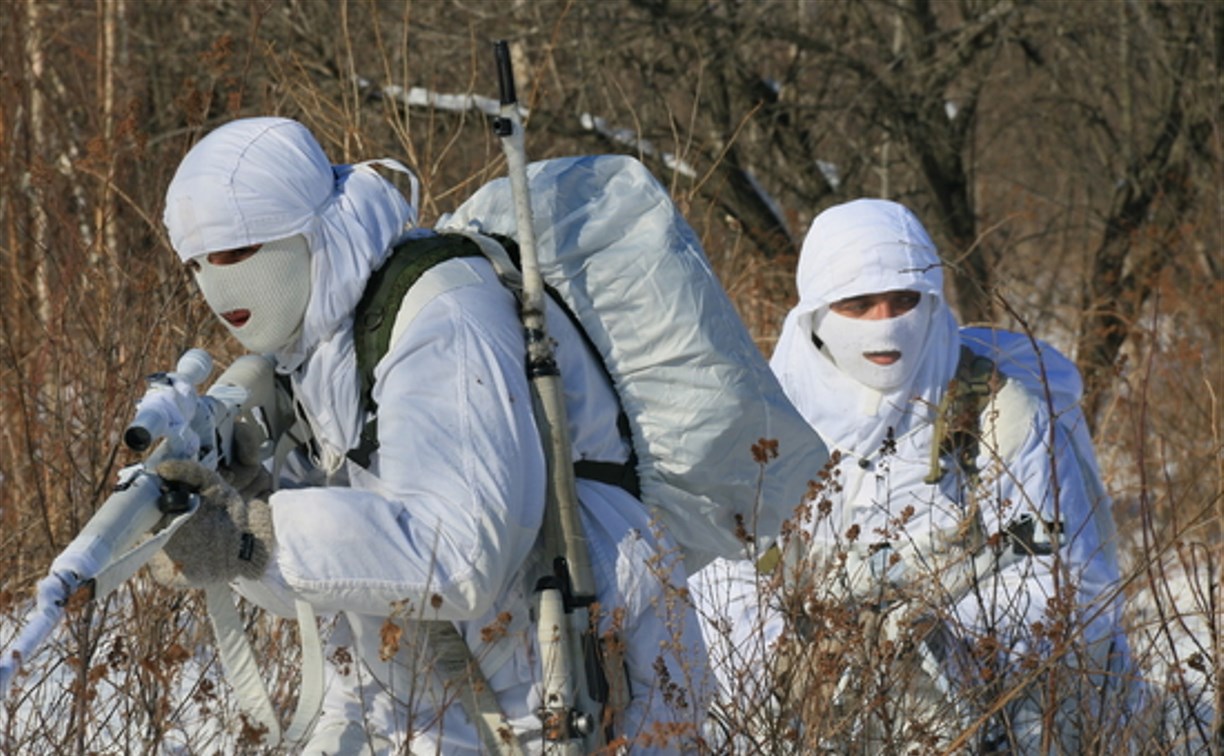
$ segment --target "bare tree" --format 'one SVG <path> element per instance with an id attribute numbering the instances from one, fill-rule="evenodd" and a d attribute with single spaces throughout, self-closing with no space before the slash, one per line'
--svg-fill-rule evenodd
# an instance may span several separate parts
<path id="1" fill-rule="evenodd" d="M 1112 46 L 1102 43 L 1101 52 L 1116 51 L 1116 56 L 1102 56 L 1101 66 L 1112 58 L 1119 61 L 1114 77 L 1093 77 L 1104 86 L 1102 91 L 1078 93 L 1077 100 L 1090 126 L 1086 137 L 1096 140 L 1110 156 L 1107 164 L 1115 187 L 1100 215 L 1101 234 L 1085 276 L 1080 302 L 1084 314 L 1077 338 L 1078 363 L 1085 378 L 1088 417 L 1092 423 L 1115 376 L 1115 365 L 1128 338 L 1135 332 L 1142 311 L 1168 267 L 1195 268 L 1188 231 L 1202 202 L 1220 201 L 1208 188 L 1219 178 L 1219 90 L 1223 16 L 1217 6 L 1205 3 L 1159 3 L 1121 5 Z M 1205 256 L 1205 274 L 1220 278 L 1220 258 L 1215 254 Z M 1074 89 L 1067 77 L 1056 78 Z"/>
<path id="2" fill-rule="evenodd" d="M 979 237 L 973 192 L 975 117 L 979 96 L 1020 12 L 1012 2 L 982 5 L 964 2 L 951 9 L 927 2 L 874 3 L 733 3 L 705 6 L 654 0 L 632 0 L 644 16 L 621 27 L 650 29 L 610 45 L 582 45 L 584 51 L 599 49 L 604 80 L 575 77 L 569 87 L 626 92 L 621 102 L 606 96 L 604 112 L 621 112 L 632 101 L 641 139 L 682 145 L 685 160 L 698 166 L 699 188 L 741 224 L 765 256 L 794 251 L 797 228 L 791 228 L 782 205 L 808 219 L 828 201 L 880 192 L 879 173 L 867 169 L 878 162 L 883 144 L 896 141 L 898 163 L 882 166 L 893 194 L 924 209 L 950 263 L 962 314 L 969 321 L 989 317 L 993 251 Z M 579 28 L 604 30 L 609 24 L 587 17 Z M 600 11 L 584 7 L 578 12 L 596 14 Z"/>

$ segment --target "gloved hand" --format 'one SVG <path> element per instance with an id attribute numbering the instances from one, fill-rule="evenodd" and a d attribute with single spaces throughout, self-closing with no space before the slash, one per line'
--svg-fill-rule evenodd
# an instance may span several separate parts
<path id="1" fill-rule="evenodd" d="M 244 499 L 267 499 L 272 489 L 272 477 L 262 463 L 261 446 L 266 438 L 263 429 L 253 422 L 237 422 L 234 427 L 231 444 L 230 463 L 219 470 L 223 479 L 241 494 Z"/>
<path id="2" fill-rule="evenodd" d="M 175 587 L 196 587 L 212 583 L 227 582 L 237 577 L 257 579 L 263 574 L 275 543 L 270 507 L 262 498 L 246 499 L 218 473 L 190 460 L 163 461 L 156 469 L 157 474 L 165 483 L 176 484 L 197 492 L 200 498 L 199 509 L 174 534 L 150 563 L 154 578 L 163 584 Z"/>

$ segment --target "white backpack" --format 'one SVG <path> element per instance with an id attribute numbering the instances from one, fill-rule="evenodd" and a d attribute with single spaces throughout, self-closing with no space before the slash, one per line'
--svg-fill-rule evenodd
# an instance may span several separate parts
<path id="1" fill-rule="evenodd" d="M 803 499 L 809 483 L 827 461 L 827 448 L 789 401 L 707 262 L 696 236 L 676 208 L 666 190 L 640 162 L 627 156 L 603 155 L 540 161 L 527 167 L 537 252 L 542 278 L 568 306 L 604 362 L 628 419 L 637 456 L 642 499 L 681 545 L 690 574 L 716 557 L 752 556 L 769 545 Z M 508 179 L 498 179 L 483 187 L 435 227 L 438 232 L 469 232 L 515 237 L 515 217 Z M 743 535 L 753 537 L 756 549 L 745 553 Z"/>
<path id="2" fill-rule="evenodd" d="M 1022 333 L 982 327 L 965 327 L 960 330 L 962 343 L 976 354 L 989 358 L 998 370 L 1009 379 L 1020 381 L 1039 402 L 1049 403 L 1054 418 L 1070 440 L 1093 506 L 1094 521 L 1106 555 L 1116 568 L 1117 537 L 1108 494 L 1104 487 L 1086 419 L 1080 405 L 1083 392 L 1082 378 L 1075 364 L 1052 345 Z M 1005 403 L 997 408 L 1001 422 L 1021 424 L 1025 418 L 1009 418 L 1010 408 Z M 1010 450 L 1001 450 L 1004 459 L 1010 457 Z"/>

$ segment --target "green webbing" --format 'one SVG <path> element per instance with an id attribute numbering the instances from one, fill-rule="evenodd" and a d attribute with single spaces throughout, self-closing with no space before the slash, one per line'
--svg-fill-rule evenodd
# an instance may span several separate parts
<path id="1" fill-rule="evenodd" d="M 360 379 L 361 407 L 370 417 L 363 428 L 360 444 L 346 455 L 362 467 L 368 468 L 370 457 L 377 448 L 377 406 L 372 397 L 375 367 L 389 349 L 397 314 L 407 293 L 426 272 L 436 265 L 454 258 L 482 256 L 479 245 L 459 234 L 442 234 L 411 239 L 398 245 L 384 263 L 371 277 L 354 314 L 354 347 Z M 575 477 L 618 486 L 640 499 L 636 452 L 625 463 L 581 460 L 575 463 Z M 546 287 L 549 294 L 565 313 L 586 343 L 611 385 L 615 385 L 577 317 L 551 287 Z M 505 248 L 514 264 L 518 264 L 518 245 L 509 237 L 493 236 Z M 618 418 L 618 427 L 622 436 L 628 440 L 632 451 L 631 432 L 627 418 L 622 410 Z"/>
<path id="2" fill-rule="evenodd" d="M 405 295 L 424 273 L 442 262 L 459 257 L 481 256 L 481 252 L 475 243 L 460 235 L 433 235 L 410 239 L 398 245 L 379 269 L 373 273 L 355 311 L 353 328 L 355 353 L 360 381 L 361 408 L 372 416 L 363 429 L 360 445 L 349 452 L 348 457 L 363 467 L 368 467 L 370 456 L 378 446 L 376 404 L 372 397 L 375 367 L 388 350 L 397 314 Z"/>

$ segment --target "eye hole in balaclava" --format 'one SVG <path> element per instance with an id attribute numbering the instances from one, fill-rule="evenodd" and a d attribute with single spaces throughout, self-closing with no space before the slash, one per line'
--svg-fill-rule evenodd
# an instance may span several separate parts
<path id="1" fill-rule="evenodd" d="M 258 353 L 276 352 L 288 348 L 299 336 L 311 291 L 311 254 L 305 236 L 296 236 L 264 243 L 254 254 L 234 264 L 216 264 L 209 262 L 207 253 L 192 259 L 198 264 L 195 274 L 196 281 L 209 306 L 227 328 L 248 350 Z"/>

